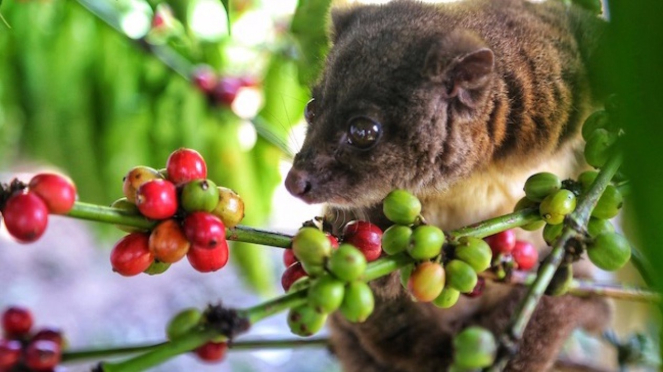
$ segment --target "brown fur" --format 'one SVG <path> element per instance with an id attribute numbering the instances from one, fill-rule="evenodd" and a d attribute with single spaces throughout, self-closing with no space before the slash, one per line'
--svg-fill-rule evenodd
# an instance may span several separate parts
<path id="1" fill-rule="evenodd" d="M 526 177 L 540 170 L 553 171 L 561 177 L 571 177 L 582 165 L 577 149 L 581 143 L 578 128 L 595 104 L 585 65 L 603 25 L 599 19 L 555 1 L 535 5 L 521 0 L 470 0 L 458 3 L 428 5 L 410 1 L 396 1 L 384 6 L 362 6 L 333 12 L 332 46 L 323 75 L 313 90 L 309 130 L 303 146 L 285 183 L 290 192 L 308 202 L 327 202 L 331 207 L 329 212 L 337 227 L 352 218 L 369 219 L 385 228 L 388 224 L 381 212 L 380 201 L 393 188 L 406 188 L 422 199 L 426 220 L 444 229 L 452 229 L 511 211 L 521 192 Z M 346 371 L 443 371 L 451 361 L 451 339 L 457 331 L 469 324 L 482 324 L 498 333 L 503 331 L 516 303 L 523 295 L 523 291 L 492 284 L 480 299 L 463 298 L 452 309 L 440 310 L 431 305 L 412 302 L 393 275 L 372 284 L 376 297 L 376 310 L 364 324 L 350 324 L 339 316 L 332 316 L 332 338 L 335 350 Z M 557 298 L 545 297 L 535 313 L 520 346 L 521 351 L 508 367 L 513 371 L 537 371 L 549 368 L 565 338 L 579 325 L 596 327 L 609 316 L 604 302 L 565 296 Z M 367 117 L 382 125 L 382 135 L 373 147 L 363 151 L 347 143 L 349 121 L 358 116 Z"/>

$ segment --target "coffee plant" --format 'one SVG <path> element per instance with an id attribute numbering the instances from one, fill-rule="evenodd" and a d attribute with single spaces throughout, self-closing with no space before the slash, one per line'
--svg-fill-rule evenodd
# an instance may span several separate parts
<path id="1" fill-rule="evenodd" d="M 253 273 L 263 261 L 250 244 L 269 245 L 283 250 L 282 295 L 249 308 L 230 308 L 213 299 L 207 309 L 189 308 L 173 315 L 165 328 L 165 342 L 152 345 L 110 347 L 92 352 L 100 360 L 95 371 L 142 371 L 163 363 L 180 354 L 193 353 L 202 361 L 219 362 L 233 349 L 268 347 L 268 344 L 235 341 L 236 336 L 249 332 L 256 322 L 285 311 L 291 333 L 305 338 L 314 335 L 323 327 L 329 314 L 337 311 L 351 322 L 364 322 L 371 314 L 375 303 L 369 282 L 397 271 L 413 301 L 428 302 L 440 308 L 452 308 L 461 296 L 479 298 L 486 289 L 486 281 L 529 286 L 529 292 L 515 311 L 504 335 L 495 335 L 479 327 L 466 327 L 453 339 L 454 371 L 502 370 L 512 356 L 542 295 L 594 295 L 660 303 L 658 294 L 626 286 L 606 285 L 574 279 L 572 265 L 585 255 L 597 268 L 615 272 L 632 260 L 646 278 L 651 274 L 641 256 L 609 221 L 619 214 L 630 186 L 620 168 L 622 160 L 621 142 L 628 140 L 613 101 L 589 117 L 582 130 L 586 162 L 596 169 L 582 173 L 575 179 L 562 180 L 551 172 L 533 174 L 523 186 L 524 197 L 514 207 L 514 212 L 448 232 L 426 223 L 420 201 L 406 190 L 394 190 L 383 200 L 383 213 L 393 224 L 383 231 L 368 221 L 348 222 L 340 236 L 333 236 L 319 218 L 305 222 L 294 236 L 243 226 L 246 194 L 260 215 L 266 214 L 274 183 L 264 187 L 262 179 L 274 180 L 275 149 L 284 150 L 283 139 L 272 137 L 287 128 L 267 127 L 269 115 L 281 102 L 266 96 L 266 107 L 252 120 L 260 135 L 251 159 L 238 160 L 242 153 L 227 140 L 210 142 L 198 137 L 199 146 L 183 147 L 158 143 L 161 154 L 144 158 L 163 158 L 163 151 L 172 151 L 164 164 L 150 163 L 125 167 L 121 184 L 108 182 L 119 170 L 105 171 L 99 184 L 77 187 L 74 180 L 96 172 L 92 161 L 69 176 L 45 171 L 25 180 L 15 179 L 0 188 L 0 220 L 14 240 L 27 244 L 38 240 L 44 234 L 52 214 L 113 225 L 128 233 L 115 244 L 109 257 L 113 271 L 122 276 L 167 275 L 170 266 L 184 260 L 201 273 L 220 271 L 235 254 L 256 288 L 262 284 Z M 201 57 L 183 61 L 173 58 L 189 41 L 182 5 L 155 4 L 150 29 L 138 43 L 158 59 L 151 68 L 162 75 L 165 65 L 184 76 L 197 92 L 196 98 L 177 96 L 183 82 L 169 82 L 173 101 L 189 100 L 199 116 L 202 102 L 221 111 L 219 117 L 237 119 L 229 111 L 242 89 L 264 86 L 287 88 L 300 99 L 274 120 L 294 124 L 287 111 L 303 112 L 305 85 L 285 80 L 280 72 L 295 66 L 302 84 L 314 79 L 324 52 L 324 28 L 316 25 L 328 9 L 329 1 L 300 1 L 290 27 L 299 59 L 287 60 L 288 47 L 271 57 L 263 82 L 250 75 L 219 73 Z M 52 328 L 34 329 L 31 310 L 14 306 L 3 310 L 0 346 L 0 371 L 52 371 L 62 364 L 89 357 L 91 352 L 68 349 L 65 330 Z M 642 362 L 647 338 L 638 336 L 623 342 L 610 333 L 605 338 L 618 349 L 621 364 Z M 532 243 L 515 238 L 517 228 L 540 232 L 552 250 L 543 257 Z M 28 144 L 38 154 L 45 150 L 52 134 L 28 128 Z M 78 1 L 105 22 L 117 27 L 117 20 L 85 0 Z M 148 142 L 148 131 L 131 131 L 142 138 L 133 138 L 116 152 L 133 151 L 137 143 Z M 30 26 L 25 11 L 12 12 L 7 23 L 18 28 Z M 214 153 L 231 172 L 209 168 L 201 153 Z M 85 149 L 92 160 L 96 150 L 81 137 L 67 139 L 69 147 Z M 238 182 L 229 176 L 239 170 L 250 173 L 251 185 L 233 191 Z M 125 195 L 108 206 L 98 205 L 95 199 L 104 194 Z M 81 21 L 81 11 L 66 9 L 66 16 Z M 600 10 L 593 1 L 577 1 L 592 10 Z M 125 133 L 107 132 L 100 137 L 118 137 Z M 77 190 L 98 190 L 77 198 Z M 164 124 L 168 110 L 156 114 Z M 49 97 L 46 93 L 36 100 L 44 103 Z M 116 101 L 127 91 L 113 93 Z M 221 130 L 232 136 L 237 128 Z M 307 341 L 288 341 L 292 347 Z M 64 70 L 55 66 L 55 74 L 64 74 Z M 34 117 L 35 122 L 44 124 L 44 118 Z M 106 79 L 113 69 L 107 64 Z M 230 248 L 228 241 L 242 243 Z M 157 138 L 174 137 L 161 133 Z M 86 98 L 75 96 L 80 104 Z M 81 164 L 89 157 L 82 155 Z M 231 12 L 227 12 L 230 28 Z"/>

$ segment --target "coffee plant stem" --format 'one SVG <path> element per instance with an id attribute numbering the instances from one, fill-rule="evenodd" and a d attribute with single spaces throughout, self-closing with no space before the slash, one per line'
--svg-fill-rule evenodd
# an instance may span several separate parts
<path id="1" fill-rule="evenodd" d="M 329 339 L 325 338 L 317 338 L 313 339 L 285 339 L 261 340 L 233 341 L 229 346 L 230 350 L 239 351 L 269 349 L 286 349 L 296 347 L 326 347 L 329 343 Z M 112 348 L 87 349 L 67 352 L 62 353 L 62 363 L 112 357 L 149 351 L 167 344 L 163 341 L 162 343 L 149 344 Z"/>
<path id="2" fill-rule="evenodd" d="M 151 350 L 145 353 L 124 361 L 115 363 L 102 363 L 100 369 L 104 372 L 136 372 L 143 371 L 162 363 L 169 359 L 194 349 L 204 344 L 219 335 L 217 331 L 212 329 L 204 329 L 198 332 L 191 332 L 173 341 L 156 346 Z"/>
<path id="3" fill-rule="evenodd" d="M 530 208 L 482 221 L 447 233 L 450 242 L 455 242 L 462 237 L 470 237 L 483 238 L 512 228 L 521 226 L 541 220 L 538 209 Z"/>
<path id="4" fill-rule="evenodd" d="M 96 205 L 80 202 L 76 202 L 74 206 L 67 216 L 75 218 L 100 222 L 133 227 L 148 230 L 156 226 L 157 222 L 146 218 L 140 215 L 132 214 L 120 209 Z M 285 234 L 256 229 L 244 226 L 238 226 L 226 229 L 227 239 L 284 248 L 289 247 L 293 236 Z"/>
<path id="5" fill-rule="evenodd" d="M 657 303 L 661 301 L 661 296 L 657 293 L 633 286 L 615 284 L 611 283 L 598 283 L 591 281 L 574 279 L 571 284 L 567 293 L 571 295 L 582 297 L 593 295 L 622 300 L 650 303 Z M 480 274 L 484 279 L 512 285 L 530 285 L 536 280 L 536 274 L 532 274 L 520 271 L 513 272 L 509 279 L 503 280 L 498 278 L 492 271 L 487 271 Z"/>
<path id="6" fill-rule="evenodd" d="M 285 310 L 305 304 L 307 301 L 307 289 L 303 289 L 296 292 L 289 293 L 271 300 L 247 309 L 238 311 L 238 315 L 242 316 L 248 319 L 251 324 L 253 324 L 261 320 Z"/>
<path id="7" fill-rule="evenodd" d="M 62 353 L 62 362 L 64 363 L 77 361 L 98 359 L 137 353 L 149 351 L 166 344 L 165 341 L 161 343 L 149 344 L 130 346 L 111 348 L 85 349 L 79 350 L 75 350 Z"/>
<path id="8" fill-rule="evenodd" d="M 329 343 L 329 339 L 325 338 L 317 338 L 313 339 L 290 339 L 268 340 L 236 341 L 230 344 L 230 350 L 245 350 L 268 349 L 287 349 L 295 347 L 326 347 Z"/>
<path id="9" fill-rule="evenodd" d="M 554 244 L 552 251 L 540 268 L 536 279 L 530 288 L 526 296 L 515 310 L 506 331 L 498 340 L 500 344 L 499 353 L 491 371 L 503 371 L 511 357 L 517 350 L 517 346 L 523 336 L 525 329 L 550 281 L 563 260 L 567 247 L 584 239 L 586 233 L 585 228 L 595 205 L 617 171 L 622 162 L 622 154 L 616 153 L 607 162 L 601 170 L 587 193 L 580 196 L 576 209 L 564 221 L 565 226 L 561 236 Z"/>
<path id="10" fill-rule="evenodd" d="M 148 230 L 156 226 L 157 222 L 146 218 L 141 215 L 131 213 L 124 210 L 81 202 L 77 201 L 67 216 L 75 218 L 99 222 L 128 226 Z"/>

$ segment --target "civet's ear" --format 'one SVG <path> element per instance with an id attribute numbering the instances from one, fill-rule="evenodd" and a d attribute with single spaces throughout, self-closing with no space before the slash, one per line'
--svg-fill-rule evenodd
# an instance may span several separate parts
<path id="1" fill-rule="evenodd" d="M 468 31 L 459 30 L 449 35 L 436 38 L 431 42 L 424 62 L 423 75 L 431 81 L 445 85 L 448 98 L 457 98 L 464 106 L 473 107 L 472 97 L 488 83 L 494 68 L 494 54 L 479 37 Z"/>
<path id="2" fill-rule="evenodd" d="M 446 71 L 446 80 L 450 83 L 449 96 L 454 97 L 458 95 L 463 90 L 467 91 L 482 88 L 489 80 L 490 75 L 493 71 L 494 63 L 494 54 L 489 48 L 482 48 L 453 61 Z"/>

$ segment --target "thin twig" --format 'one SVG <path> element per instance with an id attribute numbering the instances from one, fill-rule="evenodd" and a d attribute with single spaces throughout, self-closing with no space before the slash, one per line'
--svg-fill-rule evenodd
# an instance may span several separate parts
<path id="1" fill-rule="evenodd" d="M 622 284 L 608 283 L 599 283 L 588 280 L 573 279 L 567 293 L 571 295 L 582 297 L 593 295 L 622 300 L 650 303 L 657 303 L 661 301 L 661 296 L 657 293 L 633 286 L 626 286 Z M 536 274 L 519 271 L 514 271 L 508 279 L 499 279 L 496 274 L 490 271 L 486 271 L 479 275 L 485 279 L 490 280 L 511 285 L 530 285 L 536 280 Z"/>

